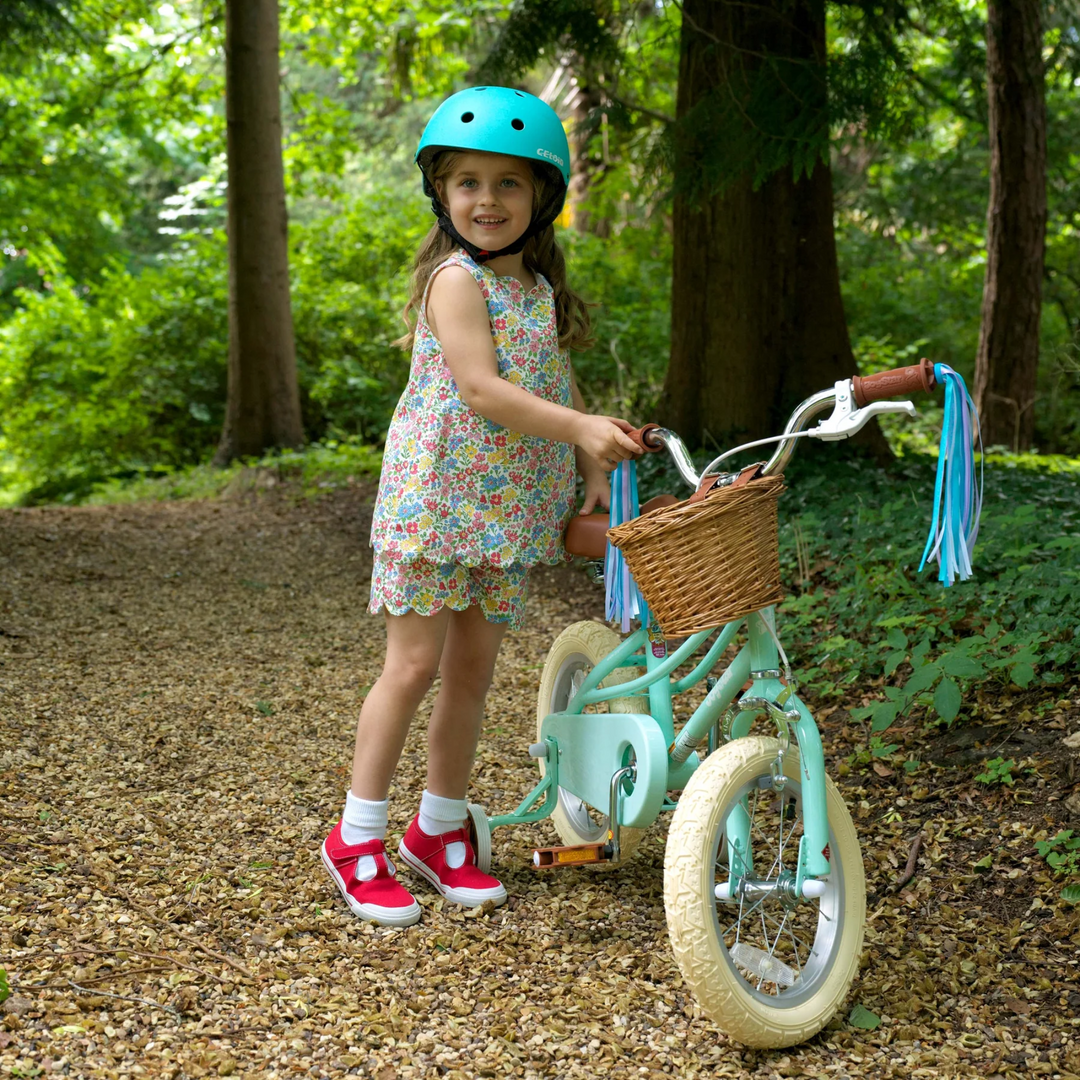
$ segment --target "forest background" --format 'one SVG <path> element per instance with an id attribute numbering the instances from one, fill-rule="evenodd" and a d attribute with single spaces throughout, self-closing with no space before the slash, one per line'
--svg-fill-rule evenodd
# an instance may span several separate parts
<path id="1" fill-rule="evenodd" d="M 675 124 L 682 5 L 675 3 L 477 0 L 454 6 L 411 0 L 391 3 L 281 3 L 280 78 L 292 309 L 304 441 L 378 446 L 407 373 L 408 357 L 390 343 L 400 334 L 410 258 L 432 220 L 411 157 L 419 132 L 438 100 L 482 74 L 542 94 L 564 115 L 575 147 L 575 186 L 560 228 L 576 288 L 596 303 L 597 345 L 574 362 L 593 407 L 641 421 L 656 415 L 672 350 L 672 209 L 680 194 L 672 166 L 680 151 Z M 70 7 L 38 0 L 59 15 L 42 39 L 20 39 L 18 20 L 9 26 L 0 83 L 0 240 L 0 498 L 5 504 L 81 500 L 102 484 L 207 462 L 219 443 L 226 405 L 228 339 L 224 7 L 212 0 L 159 4 L 89 0 Z M 800 131 L 777 161 L 760 152 L 751 198 L 766 195 L 768 169 L 800 176 L 822 154 L 831 170 L 843 314 L 862 374 L 929 356 L 973 378 L 984 286 L 989 178 L 985 3 L 949 2 L 879 8 L 826 4 L 830 123 L 824 133 Z M 1076 11 L 1054 3 L 1043 8 L 1042 43 L 1046 94 L 1047 226 L 1037 377 L 1028 430 L 1004 448 L 1070 455 L 1080 453 L 1080 188 L 1075 183 L 1080 137 Z M 706 115 L 701 135 L 718 153 L 700 153 L 704 189 L 722 186 L 744 149 L 725 137 L 723 117 Z M 686 434 L 699 443 L 713 441 L 734 424 L 712 415 Z M 906 436 L 933 445 L 936 413 Z M 680 292 L 700 288 L 684 272 Z"/>

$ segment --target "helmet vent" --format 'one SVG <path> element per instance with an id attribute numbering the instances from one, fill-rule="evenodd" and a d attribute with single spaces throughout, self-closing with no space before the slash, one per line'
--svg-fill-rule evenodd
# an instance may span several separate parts
<path id="1" fill-rule="evenodd" d="M 524 129 L 525 124 L 519 119 L 514 119 L 511 121 L 511 125 L 514 129 L 519 131 Z"/>
<path id="2" fill-rule="evenodd" d="M 470 123 L 474 118 L 474 114 L 471 112 L 464 112 L 461 117 L 461 121 L 464 123 Z"/>

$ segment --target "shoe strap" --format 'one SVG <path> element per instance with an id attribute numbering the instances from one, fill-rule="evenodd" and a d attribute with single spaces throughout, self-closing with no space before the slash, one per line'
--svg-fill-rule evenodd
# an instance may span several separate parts
<path id="1" fill-rule="evenodd" d="M 356 845 L 342 845 L 335 854 L 340 858 L 352 858 L 370 855 L 371 856 L 385 855 L 385 845 L 384 840 L 376 838 Z"/>
<path id="2" fill-rule="evenodd" d="M 443 852 L 451 843 L 462 843 L 465 848 L 465 862 L 461 865 L 475 865 L 476 861 L 468 830 L 461 828 L 447 833 L 439 834 L 438 838 L 442 843 Z"/>
<path id="3" fill-rule="evenodd" d="M 381 852 L 373 853 L 374 860 L 376 865 L 376 878 L 392 878 L 396 877 L 396 867 L 389 862 L 384 848 Z"/>
<path id="4" fill-rule="evenodd" d="M 387 858 L 384 840 L 376 838 L 356 845 L 344 846 L 336 853 L 336 858 L 357 859 L 366 856 L 373 857 L 376 868 L 376 873 L 374 878 L 367 880 L 374 880 L 378 878 L 396 878 L 396 868 Z"/>

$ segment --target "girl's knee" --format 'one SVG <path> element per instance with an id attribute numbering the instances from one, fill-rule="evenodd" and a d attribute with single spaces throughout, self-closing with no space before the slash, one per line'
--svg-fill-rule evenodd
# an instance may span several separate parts
<path id="1" fill-rule="evenodd" d="M 381 676 L 400 690 L 412 692 L 416 697 L 422 697 L 431 687 L 439 671 L 438 659 L 421 656 L 388 657 Z"/>
<path id="2" fill-rule="evenodd" d="M 456 695 L 466 696 L 481 699 L 485 698 L 493 680 L 493 671 L 485 661 L 473 664 L 459 663 L 443 666 L 441 675 L 443 687 Z"/>

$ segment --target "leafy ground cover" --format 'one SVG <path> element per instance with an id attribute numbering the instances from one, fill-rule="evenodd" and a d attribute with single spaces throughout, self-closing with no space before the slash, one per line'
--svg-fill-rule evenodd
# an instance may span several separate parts
<path id="1" fill-rule="evenodd" d="M 1005 657 L 1015 648 L 986 630 L 1026 633 L 1026 620 L 976 611 L 913 580 L 910 567 L 860 580 L 838 544 L 845 522 L 826 516 L 810 476 L 785 495 L 785 619 L 836 776 L 859 824 L 870 893 L 864 964 L 843 1013 L 809 1045 L 782 1052 L 748 1051 L 730 1043 L 697 1013 L 667 949 L 662 899 L 665 825 L 653 827 L 633 861 L 618 869 L 538 875 L 527 865 L 532 846 L 556 841 L 547 825 L 495 831 L 493 857 L 512 899 L 498 911 L 460 911 L 418 887 L 425 917 L 410 930 L 377 930 L 346 915 L 318 860 L 318 846 L 343 801 L 357 703 L 379 670 L 382 625 L 365 615 L 371 483 L 358 479 L 312 500 L 271 470 L 235 483 L 226 496 L 198 501 L 0 511 L 0 771 L 6 827 L 0 841 L 0 960 L 11 993 L 0 1007 L 0 1065 L 7 1075 L 414 1077 L 1080 1077 L 1080 910 L 1062 898 L 1077 823 L 1076 752 L 1064 741 L 1080 727 L 1080 690 L 1073 667 L 1046 657 L 1071 638 L 1047 628 L 1029 679 L 972 651 L 983 676 L 954 674 L 963 702 L 951 723 L 932 707 L 936 689 L 921 690 L 884 730 L 872 731 L 885 686 L 909 684 L 918 658 L 941 667 L 961 632 L 978 632 Z M 533 782 L 534 701 L 539 669 L 551 639 L 569 621 L 600 616 L 600 598 L 571 567 L 538 573 L 525 632 L 510 637 L 496 675 L 472 795 L 492 812 L 512 808 Z M 423 709 L 391 792 L 391 831 L 404 830 L 423 783 Z M 1021 520 L 1008 527 L 1038 547 L 1014 556 L 1007 540 L 986 534 L 1017 571 L 1068 556 Z M 880 545 L 897 544 L 911 511 L 900 507 L 881 523 Z M 845 513 L 877 521 L 866 494 Z M 924 654 L 915 654 L 928 624 L 935 634 Z M 997 517 L 1017 518 L 1015 499 Z M 880 626 L 897 609 L 906 622 Z M 850 473 L 833 474 L 850 494 Z"/>

